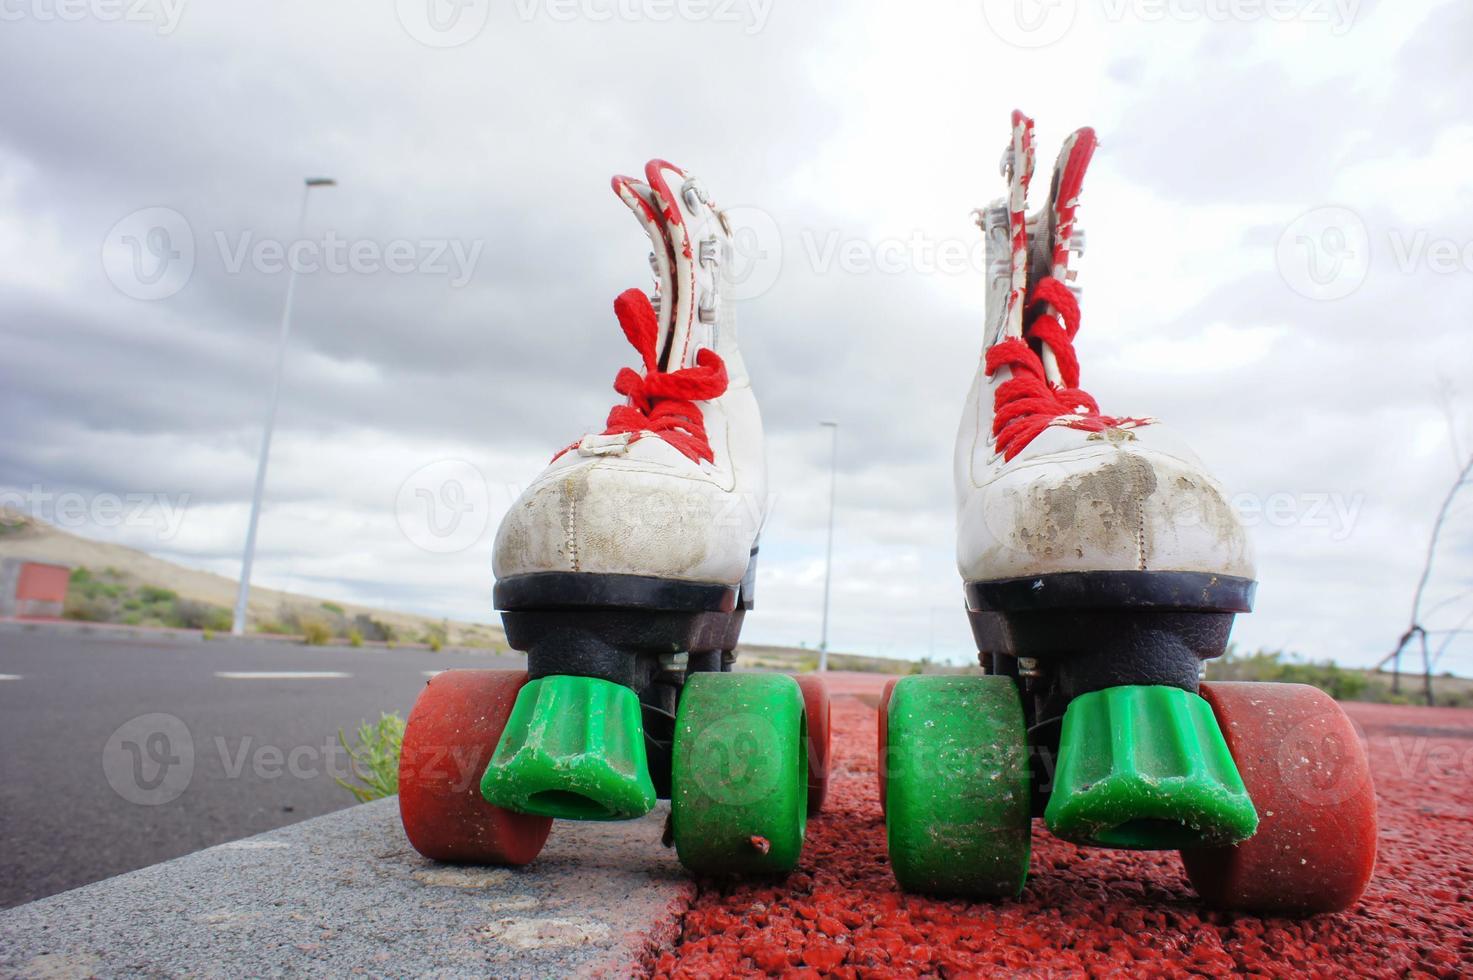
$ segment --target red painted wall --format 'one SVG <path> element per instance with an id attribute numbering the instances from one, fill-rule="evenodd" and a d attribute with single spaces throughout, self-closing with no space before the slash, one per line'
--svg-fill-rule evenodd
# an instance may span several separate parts
<path id="1" fill-rule="evenodd" d="M 61 603 L 65 602 L 70 575 L 68 567 L 34 562 L 28 562 L 21 566 L 17 583 L 15 597 L 20 602 L 29 601 Z"/>

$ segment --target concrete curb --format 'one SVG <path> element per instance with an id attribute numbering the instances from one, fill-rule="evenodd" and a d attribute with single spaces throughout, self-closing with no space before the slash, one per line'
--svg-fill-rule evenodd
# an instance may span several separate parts
<path id="1" fill-rule="evenodd" d="M 344 810 L 280 830 L 223 845 L 0 912 L 0 975 L 49 978 L 178 975 L 209 977 L 345 976 L 630 976 L 675 937 L 696 890 L 671 851 L 659 845 L 667 805 L 638 821 L 616 824 L 557 823 L 544 853 L 528 869 L 474 868 L 434 864 L 415 853 L 404 838 L 394 798 Z"/>

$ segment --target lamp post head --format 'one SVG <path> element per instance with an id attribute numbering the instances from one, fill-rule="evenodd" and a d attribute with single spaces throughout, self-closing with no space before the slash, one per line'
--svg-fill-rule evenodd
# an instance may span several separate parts
<path id="1" fill-rule="evenodd" d="M 819 421 L 820 426 L 838 428 L 839 423 L 835 421 Z"/>
<path id="2" fill-rule="evenodd" d="M 329 187 L 336 186 L 337 183 L 335 179 L 326 177 L 310 177 L 305 179 L 305 184 L 307 188 L 318 187 Z"/>

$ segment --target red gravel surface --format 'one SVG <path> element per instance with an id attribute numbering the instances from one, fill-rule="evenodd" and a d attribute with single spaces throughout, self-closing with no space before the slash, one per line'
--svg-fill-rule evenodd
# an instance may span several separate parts
<path id="1" fill-rule="evenodd" d="M 1023 896 L 1014 901 L 979 903 L 937 900 L 900 894 L 886 862 L 885 831 L 875 788 L 875 702 L 885 677 L 836 674 L 833 685 L 834 773 L 824 814 L 811 822 L 800 868 L 781 882 L 703 881 L 677 941 L 652 963 L 656 976 L 709 977 L 752 975 L 892 977 L 1032 975 L 1181 976 L 1244 973 L 1261 976 L 1473 976 L 1473 711 L 1368 705 L 1346 706 L 1368 740 L 1380 807 L 1380 856 L 1375 876 L 1363 900 L 1349 912 L 1306 919 L 1265 918 L 1207 910 L 1196 900 L 1175 854 L 1084 849 L 1054 839 L 1036 821 L 1030 879 Z"/>

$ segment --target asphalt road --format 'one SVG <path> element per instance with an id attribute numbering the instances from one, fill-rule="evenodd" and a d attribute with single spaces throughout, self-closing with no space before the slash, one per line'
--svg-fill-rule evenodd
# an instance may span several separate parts
<path id="1" fill-rule="evenodd" d="M 388 710 L 406 714 L 430 671 L 448 668 L 518 666 L 520 658 L 463 653 L 295 645 L 221 639 L 204 642 L 98 637 L 0 629 L 0 907 L 8 907 L 110 876 L 349 806 L 356 800 L 333 780 L 347 765 L 336 735 Z"/>

